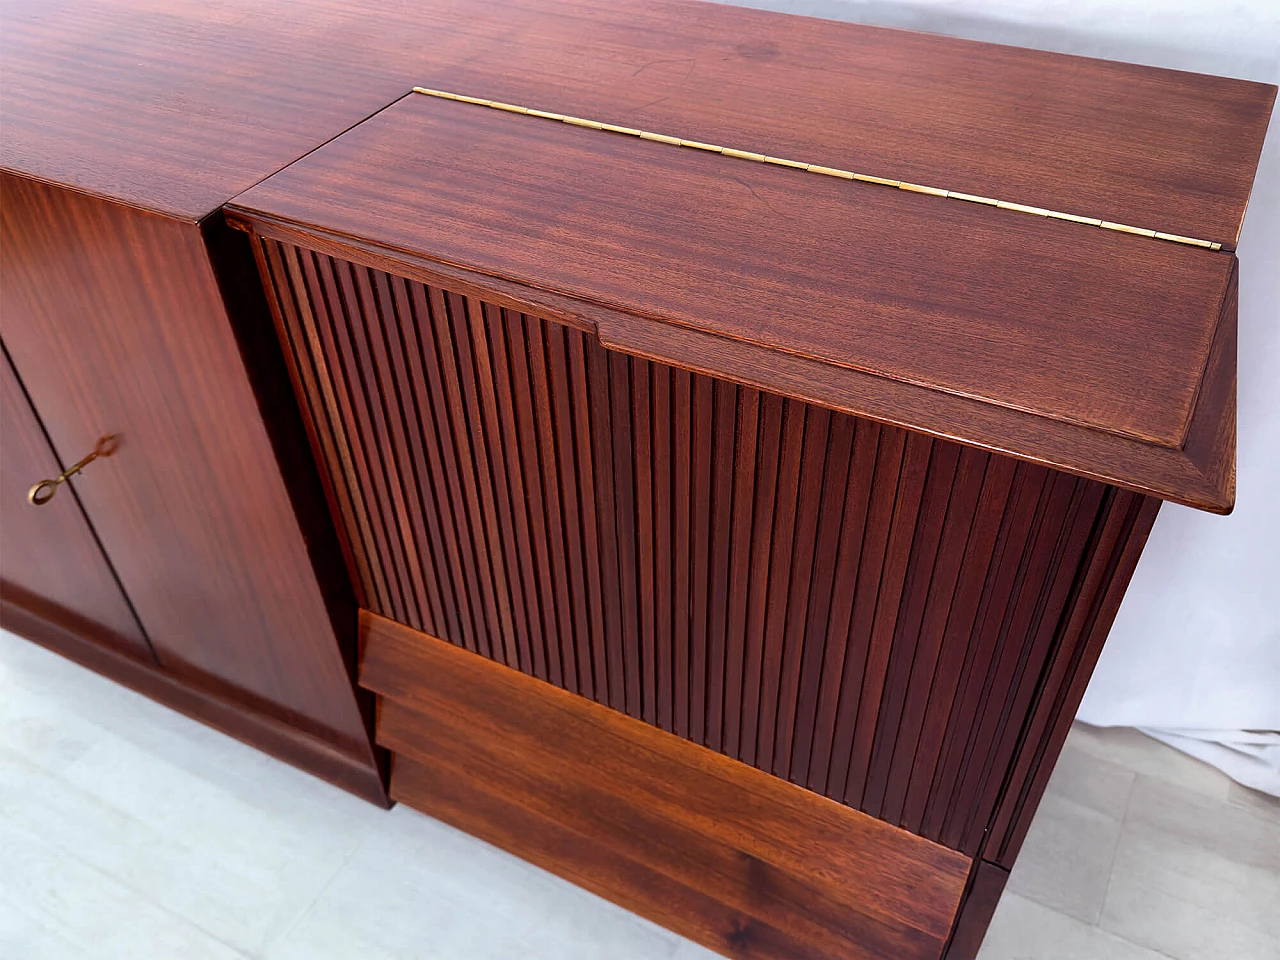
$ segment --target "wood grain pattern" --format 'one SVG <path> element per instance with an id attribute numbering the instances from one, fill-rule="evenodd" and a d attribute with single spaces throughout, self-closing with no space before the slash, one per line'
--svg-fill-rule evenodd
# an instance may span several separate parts
<path id="1" fill-rule="evenodd" d="M 1121 594 L 1128 575 L 1117 557 L 1134 557 L 1157 502 L 1115 488 L 607 350 L 584 331 L 278 241 L 258 237 L 257 250 L 323 462 L 334 483 L 336 511 L 369 609 L 975 856 L 998 810 L 1012 824 L 1042 771 L 1043 732 L 1061 726 L 1067 687 L 1082 688 L 1109 620 L 1096 610 Z M 426 527 L 448 530 L 473 560 L 447 558 L 398 605 L 378 597 L 377 581 L 412 583 L 403 557 L 424 555 L 432 543 L 415 538 Z M 345 355 L 377 355 L 391 342 L 411 360 L 361 368 L 357 380 L 337 379 Z M 366 503 L 394 505 L 377 535 L 354 518 Z M 383 436 L 361 408 L 390 410 L 406 425 Z M 385 289 L 379 312 L 336 291 Z M 311 276 L 333 277 L 331 298 L 306 283 Z M 482 391 L 431 389 L 454 381 L 488 384 Z M 413 623 L 397 613 L 406 606 L 431 615 Z M 411 471 L 399 468 L 409 451 L 425 451 Z M 471 601 L 451 584 L 472 584 Z M 446 468 L 460 443 L 468 454 Z"/>
<path id="2" fill-rule="evenodd" d="M 1220 241 L 1233 246 L 1243 215 L 1276 88 L 1233 80 L 711 4 L 644 0 L 430 0 L 284 0 L 267 9 L 252 0 L 227 0 L 214 8 L 194 0 L 15 0 L 7 5 L 0 54 L 6 63 L 4 168 L 194 220 L 420 84 L 680 136 Z"/>
<path id="3" fill-rule="evenodd" d="M 200 228 L 6 174 L 3 178 L 4 282 L 1 291 L 5 344 L 62 461 L 72 463 L 107 433 L 121 436 L 119 451 L 76 479 L 76 491 L 164 668 L 325 740 L 374 770 L 374 759 L 353 685 L 354 627 L 332 621 L 242 359 Z"/>
<path id="4" fill-rule="evenodd" d="M 968 859 L 703 748 L 383 618 L 363 613 L 361 683 L 380 693 L 378 740 L 396 752 L 392 795 L 559 873 L 732 957 L 937 958 L 948 934 L 969 866 Z"/>
<path id="5" fill-rule="evenodd" d="M 686 333 L 710 334 L 715 348 L 693 352 L 707 373 L 739 376 L 723 359 L 725 343 L 738 345 L 768 370 L 792 358 L 814 365 L 807 396 L 827 403 L 832 386 L 860 376 L 939 401 L 906 424 L 940 436 L 999 443 L 1016 454 L 1084 454 L 1085 473 L 1111 480 L 1107 464 L 1088 445 L 1126 461 L 1119 480 L 1202 506 L 1229 508 L 1233 450 L 1187 445 L 1194 426 L 1225 420 L 1223 406 L 1197 402 L 1216 393 L 1205 374 L 1234 269 L 1232 256 L 829 178 L 418 96 L 392 107 L 237 198 L 231 208 L 249 219 L 282 221 L 413 256 L 569 297 L 607 345 L 651 356 L 645 323 L 670 344 Z M 1006 428 L 1001 437 L 973 434 L 946 413 L 972 405 Z M 1196 486 L 1168 473 L 1179 465 L 1199 476 Z M 690 353 L 667 350 L 663 358 L 683 365 Z"/>
<path id="6" fill-rule="evenodd" d="M 83 625 L 113 647 L 152 664 L 155 657 L 114 573 L 75 495 L 75 479 L 62 486 L 52 500 L 38 508 L 27 501 L 27 492 L 36 481 L 61 475 L 63 468 L 53 453 L 43 429 L 5 352 L 0 352 L 0 435 L 4 448 L 0 460 L 0 525 L 6 545 L 0 551 L 0 597 L 22 607 L 39 607 L 46 619 Z M 2 625 L 13 630 L 7 619 Z"/>

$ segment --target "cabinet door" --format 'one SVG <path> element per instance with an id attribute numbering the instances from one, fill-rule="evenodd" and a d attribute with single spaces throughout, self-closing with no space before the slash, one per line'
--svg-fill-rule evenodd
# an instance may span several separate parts
<path id="1" fill-rule="evenodd" d="M 371 750 L 349 672 L 354 660 L 354 609 L 339 590 L 323 593 L 281 470 L 298 466 L 278 462 L 220 291 L 200 225 L 125 207 L 5 173 L 0 221 L 4 257 L 0 309 L 4 341 L 53 445 L 63 458 L 82 457 L 104 433 L 121 435 L 120 449 L 102 470 L 87 470 L 78 493 L 162 666 L 171 676 L 300 729 L 367 763 Z M 316 515 L 326 523 L 322 492 L 318 490 Z M 264 305 L 264 339 L 272 334 Z M 323 562 L 319 536 L 311 540 Z"/>
<path id="2" fill-rule="evenodd" d="M 138 657 L 154 661 L 150 647 L 85 516 L 69 481 L 47 502 L 36 507 L 27 500 L 27 493 L 37 480 L 57 477 L 62 471 L 6 353 L 0 359 L 0 597 L 52 623 L 92 637 Z"/>

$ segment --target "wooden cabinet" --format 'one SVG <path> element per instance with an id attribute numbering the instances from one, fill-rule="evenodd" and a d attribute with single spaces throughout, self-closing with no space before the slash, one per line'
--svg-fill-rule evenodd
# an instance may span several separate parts
<path id="1" fill-rule="evenodd" d="M 1161 501 L 1228 513 L 1234 501 L 1237 238 L 1276 90 L 1256 84 L 698 3 L 574 0 L 373 4 L 364 0 L 290 0 L 285 13 L 250 3 L 68 4 L 59 17 L 17 0 L 0 39 L 7 70 L 3 149 L 4 531 L 5 624 L 371 800 L 403 799 L 735 957 L 972 957 L 1012 865 Z M 32 481 L 75 461 L 108 433 L 121 442 L 42 509 L 19 500 Z"/>

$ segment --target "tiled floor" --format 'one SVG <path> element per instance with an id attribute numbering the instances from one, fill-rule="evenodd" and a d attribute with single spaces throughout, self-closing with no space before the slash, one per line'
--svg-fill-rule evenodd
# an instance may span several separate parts
<path id="1" fill-rule="evenodd" d="M 387 960 L 391 958 L 712 960 L 712 954 L 581 890 L 404 807 L 384 813 L 9 635 L 0 633 L 0 958 L 30 960 L 245 960 Z M 982 951 L 982 960 L 1280 960 L 1280 804 L 1237 787 L 1212 770 L 1132 731 L 1074 730 Z"/>

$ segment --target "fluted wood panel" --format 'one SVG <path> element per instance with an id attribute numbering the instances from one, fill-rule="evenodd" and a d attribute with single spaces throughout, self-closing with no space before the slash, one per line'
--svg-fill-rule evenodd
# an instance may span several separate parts
<path id="1" fill-rule="evenodd" d="M 1080 671 L 1091 619 L 1144 498 L 1104 485 L 602 348 L 590 333 L 261 237 L 260 266 L 268 285 L 363 606 L 973 855 L 999 812 L 1003 830 L 1016 821 L 1039 763 L 1020 761 L 1030 732 L 1038 736 Z"/>

